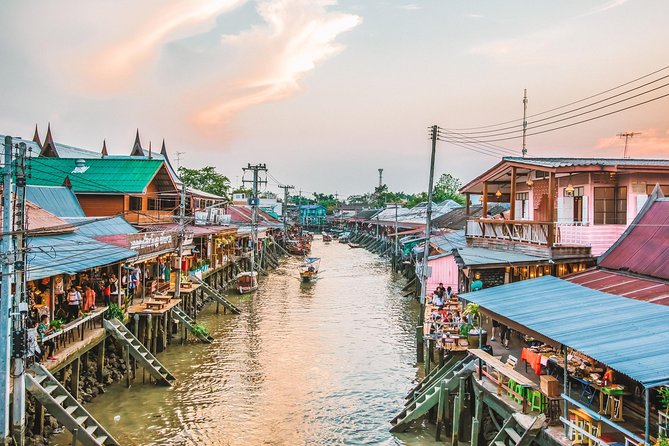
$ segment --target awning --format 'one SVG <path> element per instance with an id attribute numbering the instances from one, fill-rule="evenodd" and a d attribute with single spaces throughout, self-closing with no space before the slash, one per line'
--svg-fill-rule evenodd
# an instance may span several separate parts
<path id="1" fill-rule="evenodd" d="M 559 343 L 573 348 L 650 388 L 669 384 L 669 331 L 667 323 L 669 319 L 669 307 L 649 303 L 601 292 L 550 276 L 536 278 L 460 295 L 463 299 L 479 304 L 483 309 L 501 316 Z"/>
<path id="2" fill-rule="evenodd" d="M 457 249 L 457 255 L 461 261 L 459 261 L 464 267 L 471 266 L 496 265 L 509 266 L 519 266 L 549 261 L 548 257 L 543 257 L 533 256 L 513 251 L 501 251 L 478 247 L 464 247 Z"/>
<path id="3" fill-rule="evenodd" d="M 29 237 L 28 244 L 27 279 L 34 280 L 61 274 L 74 274 L 81 271 L 118 262 L 138 255 L 135 251 L 101 242 L 85 236 L 73 233 L 59 235 L 39 237 Z"/>

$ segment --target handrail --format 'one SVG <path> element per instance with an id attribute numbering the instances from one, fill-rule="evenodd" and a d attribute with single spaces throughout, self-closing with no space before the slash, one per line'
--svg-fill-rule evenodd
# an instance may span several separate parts
<path id="1" fill-rule="evenodd" d="M 643 440 L 623 427 L 605 417 L 604 417 L 593 411 L 576 400 L 565 394 L 561 394 L 561 397 L 567 402 L 574 405 L 583 410 L 596 421 L 601 421 L 621 432 L 627 436 L 640 443 L 645 445 L 647 444 L 645 440 Z M 563 418 L 561 416 L 561 421 Z"/>
<path id="2" fill-rule="evenodd" d="M 86 322 L 94 319 L 103 315 L 107 308 L 108 307 L 103 307 L 95 310 L 85 317 L 78 320 L 76 320 L 69 324 L 64 325 L 62 329 L 48 335 L 43 338 L 40 342 L 44 342 L 57 337 L 68 333 Z"/>

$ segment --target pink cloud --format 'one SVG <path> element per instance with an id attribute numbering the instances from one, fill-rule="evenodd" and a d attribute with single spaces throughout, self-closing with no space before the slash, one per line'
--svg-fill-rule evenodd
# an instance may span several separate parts
<path id="1" fill-rule="evenodd" d="M 669 153 L 669 129 L 660 130 L 652 128 L 633 131 L 641 134 L 635 135 L 628 140 L 627 155 L 631 157 L 658 157 L 666 158 Z M 624 145 L 624 138 L 617 136 L 599 138 L 596 143 L 594 149 L 609 152 L 615 156 L 622 156 Z"/>

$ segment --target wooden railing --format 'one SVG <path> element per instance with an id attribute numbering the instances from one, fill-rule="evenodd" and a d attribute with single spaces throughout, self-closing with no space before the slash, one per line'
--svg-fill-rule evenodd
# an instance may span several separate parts
<path id="1" fill-rule="evenodd" d="M 493 239 L 527 243 L 544 246 L 564 245 L 575 246 L 589 246 L 588 237 L 584 230 L 584 224 L 579 222 L 567 223 L 555 223 L 524 220 L 477 219 L 467 221 L 466 237 Z"/>
<path id="2" fill-rule="evenodd" d="M 480 219 L 476 219 L 467 221 L 466 236 L 471 237 L 487 238 L 535 244 L 540 245 L 552 245 L 552 239 L 550 244 L 549 243 L 552 223 L 547 222 L 539 222 L 523 220 Z"/>

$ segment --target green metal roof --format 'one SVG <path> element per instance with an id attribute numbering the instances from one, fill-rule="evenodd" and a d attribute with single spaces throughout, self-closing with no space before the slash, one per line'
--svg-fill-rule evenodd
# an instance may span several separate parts
<path id="1" fill-rule="evenodd" d="M 31 176 L 28 180 L 29 185 L 61 186 L 66 177 L 69 177 L 74 192 L 125 193 L 142 193 L 157 173 L 164 161 L 143 159 L 118 158 L 84 159 L 81 167 L 77 166 L 78 159 L 42 158 L 43 157 L 31 158 Z"/>

